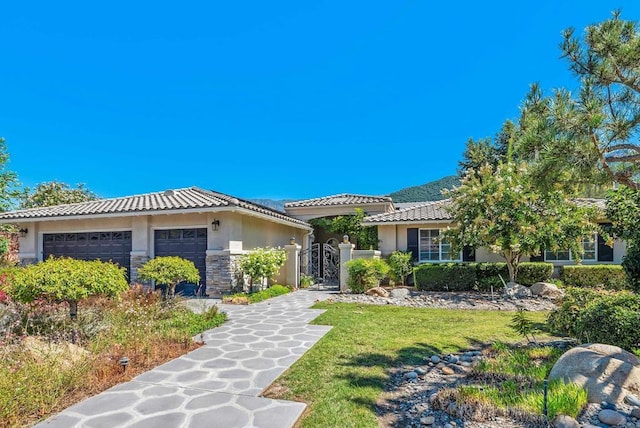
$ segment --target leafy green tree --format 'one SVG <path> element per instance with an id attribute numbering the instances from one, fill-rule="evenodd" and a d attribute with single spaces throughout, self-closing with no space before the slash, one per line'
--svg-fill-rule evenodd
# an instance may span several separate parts
<path id="1" fill-rule="evenodd" d="M 13 284 L 10 288 L 10 295 L 18 301 L 29 302 L 41 297 L 56 301 L 65 301 L 69 303 L 71 319 L 76 319 L 79 300 L 95 295 L 116 296 L 129 288 L 126 278 L 126 269 L 109 262 L 95 261 L 86 261 L 67 258 L 53 258 L 15 270 Z"/>
<path id="2" fill-rule="evenodd" d="M 8 169 L 8 165 L 10 157 L 5 139 L 0 137 L 0 212 L 8 211 L 14 208 L 16 198 L 20 197 L 19 183 L 18 178 L 16 173 Z"/>
<path id="3" fill-rule="evenodd" d="M 200 275 L 198 270 L 192 262 L 176 256 L 167 256 L 165 257 L 157 257 L 148 261 L 138 269 L 138 277 L 144 281 L 152 280 L 157 285 L 166 285 L 166 294 L 170 299 L 174 297 L 176 285 L 184 281 L 191 283 L 199 283 L 200 279 Z"/>
<path id="4" fill-rule="evenodd" d="M 65 183 L 57 181 L 51 181 L 38 184 L 35 189 L 26 188 L 20 198 L 20 207 L 24 209 L 31 208 L 52 206 L 54 205 L 76 203 L 99 199 L 93 192 L 86 188 L 84 184 L 78 184 L 76 188 L 72 188 L 71 186 Z"/>
<path id="5" fill-rule="evenodd" d="M 540 254 L 543 249 L 555 251 L 569 248 L 575 256 L 580 256 L 583 252 L 581 241 L 584 236 L 597 230 L 596 211 L 592 208 L 578 206 L 570 200 L 562 189 L 541 191 L 529 173 L 528 164 L 505 163 L 498 166 L 495 170 L 488 164 L 480 168 L 477 172 L 472 170 L 463 178 L 461 186 L 448 193 L 452 200 L 448 209 L 453 218 L 454 227 L 444 232 L 446 236 L 457 250 L 467 246 L 475 248 L 486 247 L 491 251 L 502 256 L 506 261 L 509 274 L 509 282 L 515 283 L 519 263 L 523 257 Z"/>
<path id="6" fill-rule="evenodd" d="M 469 170 L 477 171 L 483 166 L 488 164 L 495 168 L 501 163 L 507 161 L 508 155 L 513 160 L 513 156 L 509 153 L 509 147 L 513 147 L 512 142 L 517 130 L 517 125 L 510 120 L 504 122 L 499 133 L 492 139 L 488 138 L 473 140 L 475 139 L 469 139 L 466 144 L 465 150 L 463 153 L 462 159 L 459 163 L 459 174 L 462 178 Z"/>
<path id="7" fill-rule="evenodd" d="M 622 264 L 630 284 L 636 291 L 640 291 L 640 191 L 626 186 L 622 186 L 618 189 L 610 192 L 607 197 L 606 216 L 612 223 L 612 231 L 613 235 L 625 240 L 627 244 L 627 252 L 623 259 Z"/>
<path id="8" fill-rule="evenodd" d="M 361 223 L 366 215 L 363 209 L 356 208 L 353 215 L 343 215 L 330 218 L 322 218 L 310 220 L 310 222 L 313 226 L 322 228 L 332 233 L 343 235 L 348 235 L 351 239 L 355 239 L 358 249 L 377 249 L 379 244 L 377 230 L 377 226 L 365 226 Z"/>
<path id="9" fill-rule="evenodd" d="M 586 27 L 583 39 L 577 38 L 573 28 L 566 29 L 561 45 L 562 57 L 568 61 L 570 69 L 579 80 L 580 87 L 575 95 L 565 89 L 558 89 L 549 96 L 544 96 L 537 84 L 533 86 L 523 105 L 520 123 L 522 148 L 529 153 L 535 153 L 537 177 L 544 182 L 578 186 L 586 184 L 609 185 L 614 181 L 634 189 L 640 188 L 638 177 L 640 166 L 640 70 L 640 36 L 638 23 L 621 20 L 619 12 L 614 12 L 612 19 Z"/>
<path id="10" fill-rule="evenodd" d="M 285 251 L 281 249 L 271 248 L 259 248 L 249 253 L 242 255 L 238 262 L 238 269 L 249 278 L 251 291 L 256 283 L 262 285 L 264 279 L 271 280 L 280 270 L 286 262 L 287 256 Z"/>
<path id="11" fill-rule="evenodd" d="M 614 180 L 629 187 L 636 189 L 640 188 L 637 178 L 638 167 L 640 166 L 640 146 L 638 140 L 640 128 L 640 50 L 640 28 L 634 21 L 625 21 L 620 18 L 620 12 L 615 11 L 612 18 L 601 23 L 587 27 L 583 41 L 574 36 L 576 30 L 569 28 L 564 33 L 564 40 L 561 46 L 564 58 L 568 59 L 571 71 L 580 79 L 582 86 L 577 103 L 578 109 L 573 111 L 573 120 L 577 119 L 583 134 L 593 147 L 592 151 L 598 160 L 598 166 Z"/>

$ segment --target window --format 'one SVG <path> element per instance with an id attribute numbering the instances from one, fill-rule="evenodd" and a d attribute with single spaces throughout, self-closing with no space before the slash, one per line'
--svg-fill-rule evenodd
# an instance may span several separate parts
<path id="1" fill-rule="evenodd" d="M 581 242 L 583 250 L 582 261 L 597 261 L 597 235 L 593 234 L 584 237 Z M 570 261 L 574 260 L 573 256 L 570 250 L 561 250 L 556 252 L 550 251 L 545 251 L 545 261 Z"/>
<path id="2" fill-rule="evenodd" d="M 421 229 L 419 232 L 419 261 L 461 261 L 461 254 L 452 252 L 452 246 L 447 240 L 441 237 L 440 229 Z"/>

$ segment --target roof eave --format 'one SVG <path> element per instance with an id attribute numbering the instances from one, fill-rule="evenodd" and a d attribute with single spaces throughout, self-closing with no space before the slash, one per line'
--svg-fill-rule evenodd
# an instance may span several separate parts
<path id="1" fill-rule="evenodd" d="M 434 219 L 430 220 L 408 220 L 386 221 L 363 221 L 363 226 L 374 226 L 393 225 L 416 224 L 434 224 L 451 223 L 454 221 L 451 219 Z"/>

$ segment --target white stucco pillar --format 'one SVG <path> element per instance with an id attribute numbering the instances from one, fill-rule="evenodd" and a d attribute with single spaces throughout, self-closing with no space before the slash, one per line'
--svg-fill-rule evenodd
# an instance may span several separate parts
<path id="1" fill-rule="evenodd" d="M 290 244 L 284 246 L 287 255 L 287 259 L 285 264 L 286 280 L 286 285 L 291 287 L 298 288 L 300 283 L 300 252 L 302 247 L 295 243 L 295 238 L 292 238 Z"/>
<path id="2" fill-rule="evenodd" d="M 139 217 L 133 217 L 131 225 L 132 229 L 132 249 L 130 253 L 130 268 L 129 277 L 130 282 L 139 282 L 138 275 L 138 269 L 148 261 L 150 257 L 150 244 L 149 221 L 148 216 L 141 216 Z M 152 286 L 148 281 L 142 285 L 148 286 Z"/>
<path id="3" fill-rule="evenodd" d="M 350 243 L 347 235 L 345 235 L 342 243 L 338 245 L 340 252 L 340 273 L 339 284 L 340 292 L 342 293 L 346 292 L 348 287 L 347 285 L 348 275 L 346 265 L 346 263 L 352 259 L 352 256 L 355 245 Z"/>

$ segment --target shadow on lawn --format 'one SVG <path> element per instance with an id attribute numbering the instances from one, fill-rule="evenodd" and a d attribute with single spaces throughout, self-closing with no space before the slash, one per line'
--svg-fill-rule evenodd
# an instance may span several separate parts
<path id="1" fill-rule="evenodd" d="M 359 388 L 373 388 L 382 392 L 390 379 L 392 369 L 401 367 L 405 365 L 410 365 L 415 366 L 425 364 L 427 359 L 432 355 L 440 355 L 443 351 L 436 347 L 423 343 L 418 343 L 413 346 L 400 349 L 394 357 L 377 353 L 369 353 L 357 355 L 343 364 L 343 366 L 357 368 L 363 368 L 380 367 L 385 371 L 385 375 L 364 374 L 362 371 L 354 370 L 341 376 L 341 378 L 349 382 L 351 386 Z M 351 401 L 358 405 L 367 407 L 377 415 L 382 415 L 384 410 L 376 401 L 359 396 L 352 396 Z"/>

